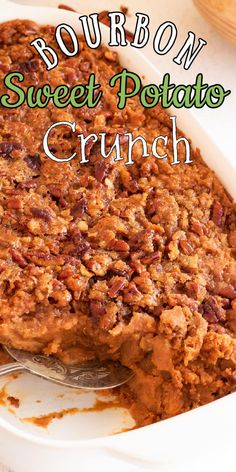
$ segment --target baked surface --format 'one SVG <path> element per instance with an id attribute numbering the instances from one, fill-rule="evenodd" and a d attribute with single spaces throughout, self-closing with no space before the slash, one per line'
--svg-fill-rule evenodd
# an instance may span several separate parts
<path id="1" fill-rule="evenodd" d="M 121 69 L 117 54 L 102 48 L 90 51 L 80 39 L 80 54 L 74 58 L 67 58 L 58 51 L 60 62 L 57 68 L 48 72 L 29 42 L 39 35 L 56 48 L 53 38 L 54 27 L 43 27 L 31 22 L 18 20 L 2 24 L 0 31 L 0 93 L 7 93 L 2 80 L 9 71 L 22 71 L 25 76 L 24 86 L 50 84 L 53 89 L 60 84 L 87 83 L 90 72 L 94 72 L 104 91 L 103 99 L 95 109 L 57 109 L 51 104 L 45 109 L 30 109 L 25 105 L 17 109 L 1 109 L 0 120 L 0 307 L 0 342 L 27 350 L 55 355 L 69 363 L 96 357 L 116 359 L 135 370 L 135 377 L 119 390 L 121 398 L 129 405 L 138 424 L 142 425 L 172 416 L 213 400 L 235 390 L 236 270 L 236 229 L 235 206 L 215 175 L 203 162 L 198 151 L 192 151 L 193 164 L 172 166 L 165 160 L 142 158 L 139 145 L 134 148 L 134 165 L 128 166 L 101 158 L 98 144 L 88 146 L 89 163 L 81 166 L 76 158 L 69 163 L 56 163 L 45 157 L 42 146 L 42 137 L 51 124 L 60 121 L 76 121 L 79 133 L 107 132 L 112 145 L 114 133 L 132 132 L 134 136 L 143 135 L 149 143 L 158 135 L 171 135 L 171 121 L 168 114 L 160 107 L 148 110 L 141 107 L 137 98 L 131 99 L 124 111 L 116 110 L 116 90 L 106 87 L 111 77 Z M 50 140 L 51 149 L 61 158 L 79 151 L 78 139 L 66 129 L 58 128 Z M 169 139 L 168 155 L 171 162 L 171 139 Z M 180 156 L 184 159 L 184 148 L 180 146 Z M 127 146 L 124 138 L 122 146 L 124 154 Z"/>

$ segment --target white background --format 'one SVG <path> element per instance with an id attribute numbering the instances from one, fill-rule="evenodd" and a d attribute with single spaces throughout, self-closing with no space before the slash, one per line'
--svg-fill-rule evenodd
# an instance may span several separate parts
<path id="1" fill-rule="evenodd" d="M 201 16 L 191 0 L 97 0 L 97 12 L 106 9 L 113 11 L 118 10 L 121 4 L 129 8 L 129 16 L 126 24 L 130 30 L 134 29 L 135 19 L 134 12 L 144 12 L 150 16 L 150 28 L 151 34 L 149 44 L 142 50 L 151 60 L 162 73 L 169 72 L 174 83 L 192 83 L 199 72 L 203 73 L 205 81 L 210 84 L 221 83 L 225 89 L 230 89 L 231 93 L 220 108 L 211 110 L 207 106 L 200 110 L 193 109 L 194 113 L 220 148 L 232 159 L 235 154 L 236 119 L 235 111 L 236 107 L 236 48 L 220 36 Z M 182 66 L 175 64 L 173 60 L 187 37 L 188 30 L 195 32 L 197 37 L 204 38 L 207 42 L 187 72 Z M 152 46 L 152 38 L 160 24 L 169 20 L 174 22 L 178 29 L 178 37 L 171 51 L 164 56 L 160 56 L 155 53 Z M 70 5 L 82 13 L 93 13 L 94 8 L 90 9 L 94 1 L 84 0 L 12 0 L 21 3 L 51 6 L 56 6 L 60 3 Z M 201 142 L 199 138 L 199 146 L 201 149 Z"/>

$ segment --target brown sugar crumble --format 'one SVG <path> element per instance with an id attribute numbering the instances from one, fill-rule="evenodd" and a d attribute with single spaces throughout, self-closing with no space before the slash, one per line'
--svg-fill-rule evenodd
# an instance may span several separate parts
<path id="1" fill-rule="evenodd" d="M 55 355 L 67 363 L 76 363 L 86 359 L 117 359 L 135 371 L 134 379 L 116 391 L 130 409 L 139 426 L 176 415 L 235 391 L 236 273 L 236 228 L 235 205 L 214 174 L 202 160 L 199 152 L 192 150 L 193 164 L 171 167 L 171 139 L 167 147 L 168 159 L 159 160 L 154 157 L 142 158 L 138 144 L 134 149 L 133 158 L 135 164 L 127 167 L 121 162 L 101 158 L 97 143 L 88 147 L 89 163 L 81 166 L 77 160 L 59 164 L 45 157 L 42 146 L 42 137 L 51 124 L 60 121 L 76 122 L 78 131 L 86 134 L 104 131 L 113 139 L 116 133 L 133 132 L 134 136 L 142 135 L 150 143 L 156 135 L 171 135 L 171 123 L 168 113 L 159 106 L 154 109 L 143 109 L 137 97 L 130 99 L 124 111 L 116 109 L 116 90 L 106 87 L 111 76 L 121 69 L 118 57 L 111 61 L 104 47 L 90 51 L 80 37 L 80 52 L 77 57 L 67 58 L 58 51 L 59 65 L 49 73 L 29 43 L 36 37 L 41 36 L 56 49 L 53 26 L 41 26 L 29 21 L 16 20 L 0 25 L 0 94 L 6 92 L 2 79 L 8 71 L 24 70 L 25 77 L 24 86 L 50 83 L 53 89 L 60 84 L 87 83 L 89 73 L 94 72 L 105 93 L 95 109 L 57 109 L 50 103 L 47 108 L 30 109 L 25 105 L 17 109 L 0 109 L 0 304 L 0 342 L 21 349 Z M 51 135 L 50 146 L 57 155 L 70 155 L 79 148 L 76 138 L 61 126 Z M 121 146 L 125 154 L 127 142 Z M 178 151 L 184 156 L 184 147 Z"/>

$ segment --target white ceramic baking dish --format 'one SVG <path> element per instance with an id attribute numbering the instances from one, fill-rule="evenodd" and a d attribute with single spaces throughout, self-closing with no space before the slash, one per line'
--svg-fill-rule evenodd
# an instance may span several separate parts
<path id="1" fill-rule="evenodd" d="M 114 435 L 110 433 L 132 427 L 133 423 L 128 413 L 121 409 L 109 409 L 99 412 L 85 412 L 67 415 L 60 419 L 56 419 L 45 429 L 21 419 L 75 407 L 88 407 L 93 404 L 96 395 L 67 389 L 27 374 L 23 374 L 15 379 L 1 379 L 0 388 L 4 387 L 6 391 L 5 396 L 11 395 L 20 399 L 20 409 L 6 407 L 0 398 L 0 462 L 14 472 L 48 472 L 52 470 L 57 472 L 74 471 L 122 471 L 127 472 L 155 470 L 161 472 L 187 472 L 234 470 L 235 424 L 236 420 L 235 401 L 236 395 L 232 394 L 198 409 L 141 429 Z M 190 111 L 182 110 L 171 110 L 172 114 L 177 115 L 178 125 L 192 141 L 194 146 L 199 147 L 205 160 L 216 172 L 232 196 L 236 197 L 235 179 L 236 173 L 236 161 L 229 159 L 218 150 L 217 143 L 212 141 Z M 71 24 L 77 32 L 81 32 L 77 14 L 67 11 L 43 7 L 20 6 L 5 0 L 1 0 L 0 21 L 22 18 L 55 25 L 65 22 Z M 121 63 L 145 78 L 143 83 L 158 82 L 161 76 L 157 69 L 137 50 L 127 47 L 118 49 Z M 103 43 L 108 41 L 108 29 L 102 25 Z M 94 12 L 98 9 L 98 2 L 94 1 Z"/>

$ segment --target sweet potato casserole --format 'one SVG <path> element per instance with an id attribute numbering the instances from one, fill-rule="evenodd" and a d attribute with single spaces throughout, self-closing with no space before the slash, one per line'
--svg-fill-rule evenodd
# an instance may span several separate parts
<path id="1" fill-rule="evenodd" d="M 16 20 L 0 25 L 0 94 L 7 93 L 2 79 L 10 71 L 22 71 L 25 77 L 24 87 L 49 83 L 54 87 L 60 84 L 86 83 L 90 73 L 94 72 L 104 91 L 102 99 L 96 108 L 74 108 L 58 109 L 51 104 L 45 109 L 31 109 L 25 105 L 16 109 L 1 108 L 0 125 L 0 220 L 0 342 L 22 349 L 55 355 L 69 364 L 96 357 L 118 359 L 136 372 L 134 378 L 119 390 L 119 395 L 129 406 L 138 424 L 143 425 L 181 413 L 235 391 L 236 271 L 236 228 L 235 205 L 214 174 L 202 160 L 199 151 L 192 151 L 193 164 L 171 166 L 171 138 L 166 149 L 160 147 L 160 154 L 168 152 L 168 159 L 142 158 L 138 143 L 133 150 L 133 166 L 100 157 L 98 143 L 86 146 L 90 162 L 81 166 L 76 159 L 66 163 L 55 163 L 44 155 L 41 138 L 51 124 L 60 121 L 76 122 L 78 134 L 107 132 L 108 144 L 112 145 L 115 134 L 119 132 L 124 156 L 127 144 L 124 134 L 131 131 L 135 136 L 142 135 L 149 142 L 158 134 L 171 136 L 169 114 L 159 106 L 153 109 L 143 109 L 136 96 L 130 100 L 124 110 L 117 110 L 116 90 L 106 87 L 111 77 L 121 69 L 116 52 L 101 48 L 91 51 L 80 39 L 80 53 L 76 57 L 68 58 L 58 51 L 59 66 L 48 73 L 35 50 L 28 44 L 36 37 L 41 36 L 56 49 L 53 26 L 42 27 L 32 22 Z M 78 148 L 77 138 L 66 128 L 60 127 L 51 132 L 50 147 L 58 157 L 71 155 Z M 184 160 L 184 145 L 178 149 Z"/>

